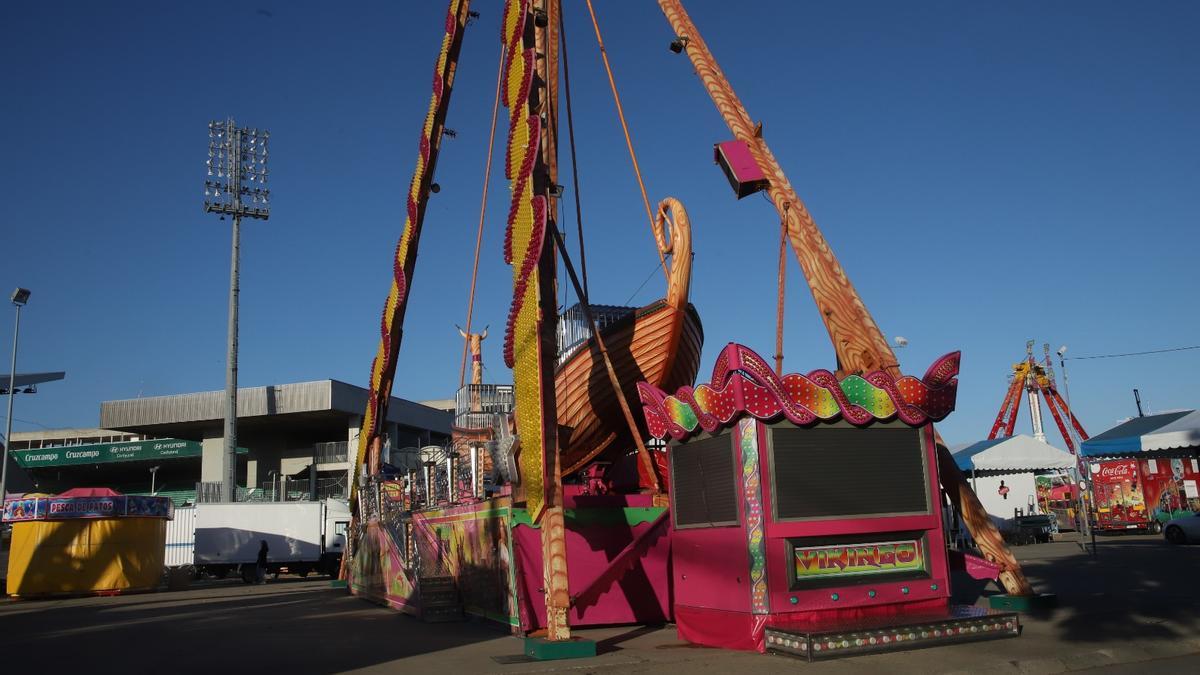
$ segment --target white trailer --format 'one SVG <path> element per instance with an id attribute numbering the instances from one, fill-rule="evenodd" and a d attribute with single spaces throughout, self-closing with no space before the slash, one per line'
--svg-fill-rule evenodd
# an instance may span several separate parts
<path id="1" fill-rule="evenodd" d="M 311 571 L 333 575 L 337 572 L 345 546 L 345 534 L 350 520 L 349 509 L 345 502 L 330 499 L 318 502 L 272 502 L 204 503 L 197 505 L 195 512 L 194 563 L 198 571 L 221 577 L 239 569 L 245 578 L 251 578 L 262 542 L 268 545 L 267 570 L 277 574 L 282 568 L 305 577 Z"/>
<path id="2" fill-rule="evenodd" d="M 190 566 L 194 565 L 194 551 L 196 511 L 196 507 L 177 507 L 174 511 L 174 519 L 167 521 L 167 529 L 164 560 L 164 566 L 168 568 Z"/>

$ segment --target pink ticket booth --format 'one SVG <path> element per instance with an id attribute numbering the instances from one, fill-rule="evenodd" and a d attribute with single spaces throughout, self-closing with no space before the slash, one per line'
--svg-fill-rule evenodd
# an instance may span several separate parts
<path id="1" fill-rule="evenodd" d="M 673 610 L 680 637 L 694 643 L 718 647 L 786 653 L 812 659 L 1019 635 L 1017 615 L 950 604 L 949 564 L 932 424 L 954 410 L 958 353 L 941 358 L 922 379 L 876 372 L 839 378 L 827 371 L 777 376 L 764 359 L 745 347 L 732 343 L 720 354 L 710 382 L 669 395 L 646 384 L 639 389 L 649 430 L 657 438 L 670 439 Z"/>

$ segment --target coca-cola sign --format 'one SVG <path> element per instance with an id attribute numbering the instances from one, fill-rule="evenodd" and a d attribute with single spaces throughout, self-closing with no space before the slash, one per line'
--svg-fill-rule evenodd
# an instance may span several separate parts
<path id="1" fill-rule="evenodd" d="M 1136 460 L 1129 460 L 1127 461 L 1105 462 L 1100 464 L 1100 469 L 1097 476 L 1098 480 L 1109 482 L 1114 481 L 1120 481 L 1134 478 L 1136 471 Z"/>

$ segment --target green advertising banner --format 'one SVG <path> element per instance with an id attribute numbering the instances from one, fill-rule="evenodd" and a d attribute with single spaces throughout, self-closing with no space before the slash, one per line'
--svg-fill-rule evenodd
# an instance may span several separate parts
<path id="1" fill-rule="evenodd" d="M 77 465 L 193 457 L 201 457 L 203 445 L 199 442 L 173 439 L 155 439 L 143 441 L 54 447 L 11 451 L 22 468 L 35 468 L 56 466 Z M 238 447 L 238 454 L 244 454 L 248 450 Z"/>

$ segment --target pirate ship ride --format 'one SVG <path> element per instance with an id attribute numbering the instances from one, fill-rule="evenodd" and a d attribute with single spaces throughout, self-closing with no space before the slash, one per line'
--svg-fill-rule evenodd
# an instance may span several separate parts
<path id="1" fill-rule="evenodd" d="M 435 621 L 473 613 L 506 623 L 518 634 L 544 633 L 545 641 L 526 643 L 529 653 L 540 656 L 578 654 L 570 626 L 679 620 L 682 635 L 698 642 L 812 655 L 835 640 L 868 651 L 878 647 L 1014 634 L 1015 616 L 956 616 L 947 603 L 948 569 L 955 561 L 976 574 L 996 576 L 1014 596 L 1031 596 L 1030 587 L 931 425 L 951 408 L 956 358 L 934 366 L 922 381 L 903 377 L 887 343 L 678 0 L 658 0 L 676 36 L 672 50 L 686 53 L 735 138 L 716 146 L 716 158 L 739 197 L 763 189 L 782 217 L 781 243 L 790 240 L 838 355 L 838 371 L 783 377 L 745 349 L 731 347 L 718 360 L 710 386 L 692 389 L 702 340 L 698 315 L 687 302 L 689 263 L 687 216 L 675 201 L 660 203 L 655 235 L 670 282 L 666 299 L 635 310 L 593 307 L 557 227 L 560 4 L 558 0 L 505 0 L 501 29 L 503 54 L 496 95 L 509 114 L 504 166 L 511 193 L 504 253 L 513 270 L 513 296 L 505 332 L 504 357 L 514 376 L 511 388 L 483 384 L 477 376 L 461 395 L 457 447 L 431 456 L 399 482 L 381 477 L 384 412 L 390 395 L 420 234 L 470 2 L 451 0 L 387 303 L 360 439 L 348 578 L 353 593 Z M 866 434 L 892 422 L 907 429 L 908 511 L 835 512 L 815 516 L 779 510 L 776 462 L 791 461 L 793 472 L 806 472 L 803 452 L 788 458 L 761 451 L 789 434 L 768 426 L 842 424 Z M 841 605 L 828 579 L 802 579 L 815 561 L 852 555 L 865 563 L 902 565 L 885 585 Z M 709 452 L 724 466 L 737 458 L 746 480 L 713 487 L 688 472 L 686 438 L 698 426 L 709 435 L 732 423 L 744 445 Z M 941 533 L 943 495 L 956 505 L 981 548 L 980 556 L 948 555 Z M 581 305 L 560 319 L 556 307 L 557 264 L 564 263 Z M 706 548 L 689 525 L 741 535 L 742 547 Z M 636 459 L 639 480 L 619 490 L 605 468 L 628 456 Z M 662 454 L 647 447 L 647 437 L 673 438 L 669 505 L 665 497 Z M 726 512 L 688 521 L 712 487 L 724 495 Z M 705 633 L 714 615 L 729 619 L 736 641 Z M 698 595 L 686 597 L 683 568 L 709 578 Z M 629 406 L 634 386 L 639 387 L 641 415 Z M 845 622 L 869 616 L 874 623 L 853 629 Z M 915 579 L 926 586 L 908 598 Z M 584 482 L 563 482 L 580 471 Z"/>

